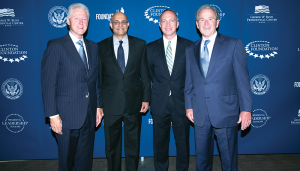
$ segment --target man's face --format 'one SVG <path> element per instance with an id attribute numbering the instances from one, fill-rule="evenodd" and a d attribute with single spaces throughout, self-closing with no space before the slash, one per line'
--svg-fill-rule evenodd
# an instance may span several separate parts
<path id="1" fill-rule="evenodd" d="M 216 28 L 217 30 L 219 24 L 219 20 L 216 20 L 216 17 L 214 11 L 210 9 L 203 9 L 205 10 L 201 10 L 198 16 L 199 20 L 197 21 L 196 22 L 197 27 L 201 33 L 203 37 L 207 39 L 211 37 L 216 31 Z"/>
<path id="2" fill-rule="evenodd" d="M 129 23 L 127 17 L 122 13 L 121 12 L 114 14 L 114 15 L 111 20 L 110 26 L 113 31 L 114 35 L 118 38 L 121 39 L 125 37 L 127 33 L 129 25 Z"/>
<path id="3" fill-rule="evenodd" d="M 85 10 L 79 8 L 75 8 L 73 11 L 73 13 L 70 18 L 70 20 L 67 16 L 67 24 L 69 25 L 70 31 L 71 33 L 79 39 L 81 39 L 83 34 L 86 32 L 88 25 L 88 17 L 85 11 Z"/>
<path id="4" fill-rule="evenodd" d="M 167 38 L 171 38 L 171 39 L 176 35 L 176 31 L 179 25 L 179 23 L 176 16 L 173 12 L 169 11 L 167 11 L 163 13 L 160 18 L 160 22 L 159 25 L 162 31 L 164 36 Z"/>

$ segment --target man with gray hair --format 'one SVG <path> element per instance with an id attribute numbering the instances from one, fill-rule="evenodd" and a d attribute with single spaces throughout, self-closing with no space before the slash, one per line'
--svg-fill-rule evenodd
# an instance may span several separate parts
<path id="1" fill-rule="evenodd" d="M 76 171 L 89 171 L 92 167 L 93 149 L 94 145 L 95 129 L 100 123 L 103 116 L 102 105 L 101 91 L 98 85 L 98 48 L 97 44 L 84 38 L 83 35 L 86 31 L 88 27 L 89 17 L 89 10 L 84 4 L 77 3 L 70 5 L 68 10 L 67 21 L 69 28 L 69 33 L 63 37 L 49 41 L 42 60 L 41 69 L 41 77 L 42 89 L 45 113 L 45 117 L 49 117 L 51 129 L 55 134 L 58 143 L 59 167 L 59 171 L 70 171 L 74 169 Z"/>
<path id="2" fill-rule="evenodd" d="M 196 23 L 197 27 L 202 34 L 202 38 L 190 46 L 186 48 L 186 71 L 185 94 L 185 101 L 186 115 L 190 121 L 194 123 L 196 151 L 196 161 L 197 171 L 208 171 L 212 170 L 214 143 L 214 136 L 216 136 L 218 145 L 220 151 L 223 171 L 237 171 L 237 155 L 238 147 L 237 142 L 238 124 L 241 124 L 241 129 L 244 130 L 251 125 L 252 100 L 247 62 L 247 56 L 241 40 L 223 35 L 217 32 L 219 24 L 219 16 L 217 10 L 209 5 L 203 5 L 198 10 L 196 14 Z"/>

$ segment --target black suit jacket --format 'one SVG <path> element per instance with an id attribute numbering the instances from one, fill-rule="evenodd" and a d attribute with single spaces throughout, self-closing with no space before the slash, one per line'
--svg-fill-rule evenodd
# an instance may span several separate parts
<path id="1" fill-rule="evenodd" d="M 125 112 L 130 114 L 134 114 L 139 112 L 141 108 L 142 102 L 150 102 L 150 79 L 147 62 L 146 45 L 145 41 L 128 35 L 129 46 L 129 50 L 128 59 L 124 74 L 123 74 L 115 56 L 113 44 L 113 37 L 110 37 L 98 43 L 99 51 L 99 64 L 100 68 L 99 72 L 100 78 L 100 84 L 102 89 L 103 105 L 103 109 L 105 114 L 114 115 L 120 115 Z"/>
<path id="2" fill-rule="evenodd" d="M 95 123 L 96 111 L 96 107 L 102 107 L 101 94 L 101 90 L 97 83 L 98 75 L 98 61 L 97 44 L 89 40 L 84 39 L 88 55 L 89 71 L 88 75 L 86 74 L 85 67 L 75 46 L 69 34 L 69 33 L 63 37 L 49 41 L 42 60 L 41 69 L 41 78 L 43 98 L 44 103 L 45 115 L 47 117 L 59 114 L 62 120 L 62 127 L 70 129 L 79 129 L 84 123 L 87 113 L 88 103 L 90 103 L 93 117 Z"/>
<path id="3" fill-rule="evenodd" d="M 152 82 L 151 105 L 151 113 L 157 115 L 162 115 L 166 107 L 170 91 L 171 89 L 172 97 L 174 102 L 175 108 L 179 116 L 185 116 L 184 90 L 185 83 L 186 67 L 186 58 L 185 51 L 186 47 L 192 44 L 192 41 L 177 36 L 177 43 L 174 63 L 173 66 L 172 75 L 170 76 L 166 60 L 164 47 L 163 38 L 157 40 L 148 44 L 147 47 L 147 56 L 150 74 Z"/>

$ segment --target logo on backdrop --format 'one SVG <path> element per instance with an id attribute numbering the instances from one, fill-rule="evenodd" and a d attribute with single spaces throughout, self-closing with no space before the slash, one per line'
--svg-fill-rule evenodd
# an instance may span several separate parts
<path id="1" fill-rule="evenodd" d="M 19 80 L 12 78 L 5 80 L 2 85 L 1 88 L 1 90 L 4 96 L 9 99 L 11 100 L 15 100 L 19 98 L 20 98 L 23 93 L 23 86 Z"/>
<path id="2" fill-rule="evenodd" d="M 11 63 L 16 62 L 25 61 L 26 58 L 28 58 L 27 53 L 27 51 L 19 51 L 18 46 L 19 45 L 7 44 L 3 44 L 5 45 L 0 45 L 0 60 L 4 61 L 5 62 Z"/>
<path id="3" fill-rule="evenodd" d="M 276 19 L 277 14 L 270 14 L 270 11 L 269 6 L 263 5 L 257 5 L 259 6 L 255 6 L 254 10 L 254 14 L 247 14 L 247 23 L 277 23 L 277 17 Z"/>
<path id="4" fill-rule="evenodd" d="M 14 9 L 4 8 L 5 9 L 0 9 L 0 17 L 5 17 L 3 16 L 11 17 L 15 17 Z"/>
<path id="5" fill-rule="evenodd" d="M 53 6 L 55 7 L 51 8 L 48 14 L 48 19 L 51 25 L 57 28 L 62 28 L 66 26 L 67 18 L 66 20 L 67 14 L 67 9 L 65 7 L 61 6 Z"/>
<path id="6" fill-rule="evenodd" d="M 18 133 L 22 131 L 28 123 L 28 122 L 24 120 L 22 116 L 18 114 L 11 114 L 7 116 L 5 121 L 1 123 L 3 124 L 1 125 L 5 125 L 8 130 L 13 133 Z"/>
<path id="7" fill-rule="evenodd" d="M 106 20 L 111 21 L 111 18 L 114 13 L 108 13 L 106 14 L 96 14 L 96 20 Z M 125 11 L 123 7 L 122 6 L 120 10 L 117 9 L 116 12 L 120 12 L 125 13 Z"/>
<path id="8" fill-rule="evenodd" d="M 275 57 L 278 53 L 278 47 L 276 47 L 270 46 L 270 42 L 266 41 L 255 41 L 248 43 L 245 48 L 247 54 L 248 53 L 250 58 L 250 56 L 253 56 L 255 58 L 261 58 L 259 59 L 267 58 L 267 59 Z"/>
<path id="9" fill-rule="evenodd" d="M 150 21 L 150 22 L 154 22 L 155 24 L 160 22 L 160 16 L 162 12 L 166 9 L 171 8 L 167 6 L 152 6 L 145 10 L 144 15 L 147 18 L 144 18 Z M 177 15 L 178 17 L 178 12 Z"/>
<path id="10" fill-rule="evenodd" d="M 257 74 L 259 75 L 255 75 L 251 80 L 250 83 L 251 89 L 253 94 L 258 95 L 263 95 L 269 90 L 270 86 L 270 81 L 268 77 L 262 74 Z"/>
<path id="11" fill-rule="evenodd" d="M 299 116 L 297 117 L 292 117 L 291 125 L 300 125 L 300 108 L 297 115 Z"/>
<path id="12" fill-rule="evenodd" d="M 4 9 L 0 9 L 0 26 L 10 27 L 13 26 L 23 26 L 24 24 L 20 19 L 22 18 L 15 18 L 15 14 L 14 9 L 6 8 L 2 8 Z"/>
<path id="13" fill-rule="evenodd" d="M 264 126 L 271 117 L 267 115 L 266 111 L 265 111 L 261 109 L 255 109 L 252 114 L 252 120 L 251 125 L 256 128 L 260 128 L 260 127 Z"/>
<path id="14" fill-rule="evenodd" d="M 210 4 L 210 6 L 215 7 L 217 10 L 219 14 L 219 18 L 220 22 L 221 20 L 225 15 L 224 11 L 223 13 L 220 7 L 214 4 Z"/>
<path id="15" fill-rule="evenodd" d="M 300 82 L 294 82 L 294 87 L 300 87 Z"/>

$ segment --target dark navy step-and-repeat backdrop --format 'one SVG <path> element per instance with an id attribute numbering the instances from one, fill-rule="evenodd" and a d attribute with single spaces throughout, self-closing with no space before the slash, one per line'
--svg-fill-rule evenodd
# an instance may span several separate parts
<path id="1" fill-rule="evenodd" d="M 217 8 L 220 14 L 220 24 L 219 33 L 241 39 L 246 48 L 253 100 L 253 118 L 251 127 L 246 131 L 239 131 L 239 154 L 296 153 L 300 153 L 300 66 L 300 32 L 299 13 L 300 1 L 296 0 L 279 1 L 267 0 L 198 0 L 153 0 L 149 1 L 131 0 L 118 0 L 110 1 L 86 0 L 82 1 L 90 10 L 90 21 L 87 38 L 96 42 L 100 41 L 112 35 L 109 25 L 112 14 L 119 11 L 127 15 L 130 23 L 129 34 L 143 39 L 150 42 L 162 37 L 159 27 L 159 15 L 165 8 L 172 8 L 178 13 L 179 25 L 178 35 L 194 41 L 199 39 L 195 23 L 195 13 L 202 4 L 209 4 Z M 53 159 L 58 157 L 56 141 L 44 116 L 41 90 L 40 75 L 41 62 L 48 40 L 64 36 L 68 31 L 65 18 L 68 6 L 77 1 L 71 0 L 53 0 L 49 1 L 35 0 L 9 0 L 0 2 L 0 84 L 1 88 L 0 101 L 0 160 L 45 159 Z M 149 113 L 142 119 L 141 147 L 140 156 L 153 156 L 152 139 L 152 118 Z M 103 124 L 96 132 L 94 158 L 105 158 L 104 143 L 104 135 Z M 190 147 L 191 155 L 195 155 L 194 136 L 194 130 L 191 126 Z M 170 156 L 176 156 L 175 142 L 171 131 Z M 217 149 L 214 154 L 218 154 Z"/>

